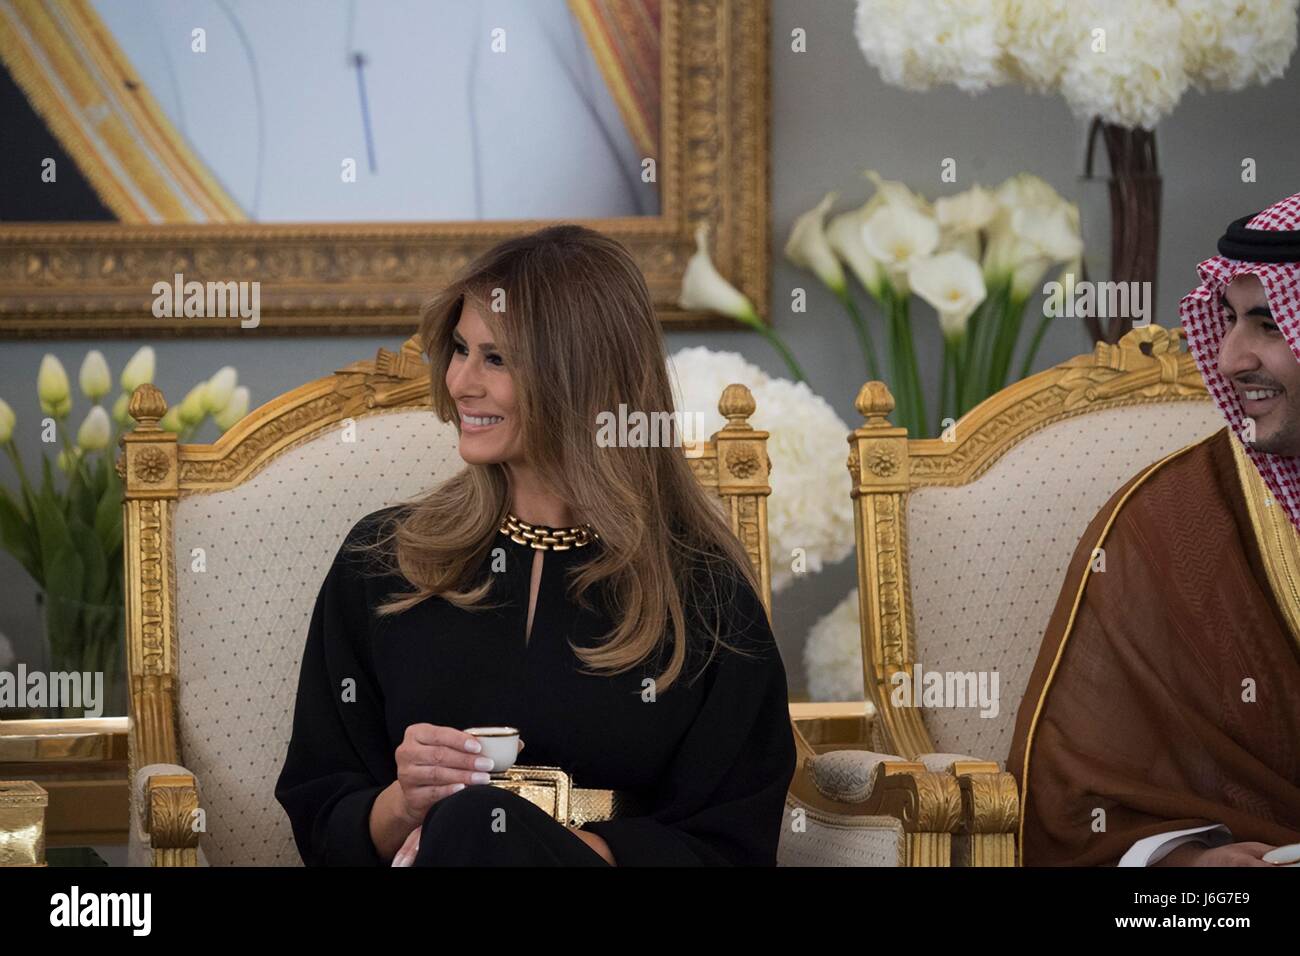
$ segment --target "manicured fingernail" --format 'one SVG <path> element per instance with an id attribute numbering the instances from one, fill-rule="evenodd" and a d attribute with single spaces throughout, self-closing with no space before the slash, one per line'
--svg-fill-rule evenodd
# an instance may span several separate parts
<path id="1" fill-rule="evenodd" d="M 463 783 L 458 783 L 453 786 L 452 792 L 458 792 L 463 789 L 467 786 Z"/>
<path id="2" fill-rule="evenodd" d="M 483 746 L 475 739 L 471 738 L 466 740 L 464 745 L 466 750 L 469 752 L 476 753 L 481 752 Z"/>
<path id="3" fill-rule="evenodd" d="M 471 779 L 473 783 L 488 783 L 490 780 L 490 774 L 477 772 L 472 774 Z"/>
<path id="4" fill-rule="evenodd" d="M 492 758 L 480 757 L 475 760 L 474 765 L 477 770 L 489 771 L 493 769 L 495 764 Z"/>

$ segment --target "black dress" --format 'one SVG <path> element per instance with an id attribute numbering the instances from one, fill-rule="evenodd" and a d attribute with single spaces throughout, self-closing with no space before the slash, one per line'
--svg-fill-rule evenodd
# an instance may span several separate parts
<path id="1" fill-rule="evenodd" d="M 579 549 L 545 552 L 530 639 L 524 636 L 534 550 L 501 534 L 482 562 L 481 574 L 495 574 L 491 599 L 503 607 L 484 611 L 464 611 L 435 596 L 397 615 L 378 619 L 371 610 L 390 593 L 411 590 L 398 575 L 377 575 L 373 561 L 345 552 L 358 535 L 370 539 L 391 508 L 372 513 L 353 526 L 325 578 L 310 620 L 289 747 L 274 793 L 290 818 L 297 846 L 306 865 L 385 865 L 369 837 L 369 814 L 376 796 L 396 779 L 395 752 L 411 723 L 455 726 L 511 725 L 526 743 L 520 763 L 562 767 L 579 787 L 630 790 L 646 814 L 585 824 L 607 842 L 618 865 L 774 865 L 787 788 L 796 767 L 785 673 L 763 606 L 751 587 L 734 573 L 724 577 L 723 625 L 727 643 L 748 653 L 719 648 L 710 661 L 694 652 L 677 683 L 647 701 L 645 680 L 662 672 L 654 659 L 616 676 L 587 674 L 567 642 L 591 647 L 612 626 L 601 599 L 589 611 L 565 594 L 566 570 L 585 561 L 599 540 Z M 499 788 L 472 785 L 434 805 L 427 817 L 416 863 L 469 862 L 600 863 L 600 857 L 558 823 L 520 797 L 508 802 L 520 821 L 508 853 L 500 854 L 501 840 L 483 847 L 485 829 L 461 825 L 483 807 L 484 790 L 509 799 Z M 343 699 L 346 680 L 355 681 L 355 693 Z M 432 826 L 445 838 L 430 840 Z"/>

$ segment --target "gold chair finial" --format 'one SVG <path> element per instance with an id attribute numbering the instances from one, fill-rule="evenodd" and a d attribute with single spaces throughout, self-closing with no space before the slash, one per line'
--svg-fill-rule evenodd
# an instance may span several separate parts
<path id="1" fill-rule="evenodd" d="M 855 402 L 855 407 L 863 417 L 867 425 L 889 425 L 888 416 L 895 408 L 895 401 L 888 387 L 884 382 L 873 380 L 865 383 L 860 390 Z"/>

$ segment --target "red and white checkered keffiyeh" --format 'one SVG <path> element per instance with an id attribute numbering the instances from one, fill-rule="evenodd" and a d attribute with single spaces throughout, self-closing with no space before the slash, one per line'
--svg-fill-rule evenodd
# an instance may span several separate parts
<path id="1" fill-rule="evenodd" d="M 1252 272 L 1262 281 L 1274 322 L 1281 331 L 1295 358 L 1300 363 L 1300 262 L 1249 261 L 1216 255 L 1197 265 L 1201 284 L 1180 301 L 1180 315 L 1189 348 L 1212 397 L 1234 433 L 1240 438 L 1246 417 L 1237 391 L 1218 369 L 1219 346 L 1226 332 L 1226 314 L 1220 300 L 1226 286 L 1238 275 Z M 1241 443 L 1271 491 L 1273 498 L 1284 506 L 1294 527 L 1300 532 L 1300 458 L 1257 451 L 1250 442 Z M 1254 215 L 1244 224 L 1246 230 L 1293 231 L 1300 229 L 1300 194 L 1293 195 Z"/>

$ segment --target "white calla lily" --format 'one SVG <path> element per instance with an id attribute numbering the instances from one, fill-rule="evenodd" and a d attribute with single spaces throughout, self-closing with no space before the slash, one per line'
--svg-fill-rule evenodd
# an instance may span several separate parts
<path id="1" fill-rule="evenodd" d="M 963 235 L 987 228 L 999 212 L 1000 207 L 994 193 L 978 185 L 955 195 L 937 199 L 934 204 L 935 217 L 944 232 L 953 236 Z"/>
<path id="2" fill-rule="evenodd" d="M 858 209 L 838 215 L 830 220 L 826 231 L 827 239 L 831 247 L 848 266 L 871 296 L 879 301 L 882 295 L 882 285 L 888 277 L 880 263 L 871 256 L 863 242 L 862 228 L 870 211 L 868 203 Z"/>
<path id="3" fill-rule="evenodd" d="M 902 182 L 897 180 L 886 180 L 875 170 L 868 169 L 862 174 L 873 183 L 876 192 L 868 203 L 868 215 L 884 204 L 899 205 L 927 215 L 932 214 L 931 206 L 925 198 L 912 190 Z"/>
<path id="4" fill-rule="evenodd" d="M 78 448 L 85 452 L 101 451 L 108 447 L 111 437 L 111 424 L 108 414 L 102 406 L 96 404 L 89 412 L 78 430 L 76 442 Z"/>
<path id="5" fill-rule="evenodd" d="M 761 320 L 749 299 L 720 275 L 709 256 L 707 243 L 708 229 L 707 224 L 702 222 L 697 227 L 695 235 L 697 248 L 688 263 L 683 276 L 682 287 L 678 302 L 681 308 L 690 311 L 711 311 L 732 317 L 751 325 L 761 325 Z"/>
<path id="6" fill-rule="evenodd" d="M 843 296 L 846 288 L 845 276 L 840 262 L 830 244 L 824 228 L 825 216 L 837 197 L 836 192 L 830 192 L 812 209 L 797 218 L 784 250 L 787 259 L 798 267 L 811 270 L 824 284 L 838 295 Z"/>
<path id="7" fill-rule="evenodd" d="M 909 282 L 913 291 L 936 310 L 944 336 L 951 340 L 964 334 L 970 316 L 987 295 L 981 267 L 973 260 L 960 252 L 948 251 L 917 261 L 909 269 Z"/>
<path id="8" fill-rule="evenodd" d="M 882 264 L 889 276 L 902 291 L 908 269 L 915 262 L 930 256 L 937 246 L 939 239 L 939 226 L 932 217 L 916 209 L 897 204 L 887 203 L 876 209 L 862 225 L 862 240 L 867 253 Z"/>
<path id="9" fill-rule="evenodd" d="M 102 353 L 97 350 L 92 350 L 85 356 L 79 372 L 79 384 L 84 395 L 92 402 L 96 402 L 108 393 L 111 387 L 111 374 L 107 363 Z"/>

